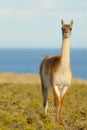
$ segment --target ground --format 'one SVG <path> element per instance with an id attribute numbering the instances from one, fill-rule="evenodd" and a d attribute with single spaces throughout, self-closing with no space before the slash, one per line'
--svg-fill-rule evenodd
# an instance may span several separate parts
<path id="1" fill-rule="evenodd" d="M 42 100 L 41 89 L 40 80 L 38 75 L 33 75 L 19 74 L 21 75 L 15 74 L 11 74 L 13 73 L 8 74 L 4 73 L 6 74 L 0 74 L 0 130 L 87 130 L 87 83 L 86 81 L 82 81 L 77 79 L 73 80 L 72 84 L 69 90 L 68 91 L 65 101 L 63 109 L 63 115 L 64 125 L 58 125 L 55 121 L 55 115 L 53 99 L 53 94 L 51 88 L 49 91 L 49 100 L 48 98 L 49 104 L 48 115 L 46 116 L 45 117 L 42 105 Z"/>

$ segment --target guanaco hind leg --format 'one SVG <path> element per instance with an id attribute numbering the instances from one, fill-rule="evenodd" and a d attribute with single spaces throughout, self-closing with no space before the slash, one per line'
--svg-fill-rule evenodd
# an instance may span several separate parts
<path id="1" fill-rule="evenodd" d="M 48 88 L 43 86 L 42 85 L 42 90 L 43 102 L 44 111 L 47 116 L 48 104 Z"/>

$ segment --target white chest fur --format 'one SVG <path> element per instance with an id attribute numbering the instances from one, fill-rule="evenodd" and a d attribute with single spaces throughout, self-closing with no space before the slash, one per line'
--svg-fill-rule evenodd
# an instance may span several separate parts
<path id="1" fill-rule="evenodd" d="M 54 78 L 53 82 L 55 90 L 59 98 L 60 100 L 62 96 L 63 98 L 63 96 L 67 90 L 70 85 L 72 77 L 72 74 L 69 68 L 70 67 L 64 66 L 60 66 L 59 70 L 57 70 L 59 71 L 54 74 Z"/>
<path id="2" fill-rule="evenodd" d="M 60 85 L 70 86 L 72 75 L 70 70 L 69 67 L 65 66 L 60 66 L 59 70 L 54 74 L 54 78 L 53 82 L 54 80 L 54 85 L 57 85 L 60 86 L 58 85 L 62 86 Z"/>

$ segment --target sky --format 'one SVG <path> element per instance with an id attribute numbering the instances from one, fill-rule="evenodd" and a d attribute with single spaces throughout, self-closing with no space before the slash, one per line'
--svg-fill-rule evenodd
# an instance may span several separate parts
<path id="1" fill-rule="evenodd" d="M 74 48 L 87 48 L 87 0 L 61 0 L 0 0 L 0 48 L 60 48 L 61 46 L 62 40 L 61 23 L 61 19 L 63 19 L 65 23 L 69 24 L 72 19 L 74 23 L 73 26 L 71 40 L 71 47 Z"/>

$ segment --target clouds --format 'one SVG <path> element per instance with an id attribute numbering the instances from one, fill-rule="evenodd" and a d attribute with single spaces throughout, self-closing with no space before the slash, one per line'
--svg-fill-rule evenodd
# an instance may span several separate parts
<path id="1" fill-rule="evenodd" d="M 53 0 L 45 0 L 41 2 L 40 5 L 39 5 L 42 10 L 47 9 L 53 9 L 55 6 L 55 4 Z"/>
<path id="2" fill-rule="evenodd" d="M 4 17 L 4 18 L 8 16 L 9 17 L 15 16 L 13 17 L 18 18 L 22 19 L 22 18 L 26 20 L 32 20 L 35 16 L 35 18 L 38 17 L 42 17 L 40 16 L 45 15 L 51 17 L 66 17 L 64 18 L 70 17 L 68 18 L 72 17 L 76 17 L 74 18 L 80 17 L 78 18 L 82 17 L 85 17 L 86 13 L 86 7 L 87 3 L 86 0 L 83 2 L 82 2 L 78 0 L 74 3 L 70 0 L 71 1 L 67 0 L 62 1 L 54 0 L 56 1 L 52 0 L 33 0 L 35 1 L 28 0 L 24 1 L 26 0 L 21 0 L 17 1 L 17 0 L 14 1 L 8 0 L 9 1 L 3 0 L 3 2 L 0 2 L 0 17 Z"/>
<path id="3" fill-rule="evenodd" d="M 0 9 L 0 18 L 4 17 L 5 18 L 6 17 L 7 19 L 7 17 L 12 15 L 12 14 L 11 10 L 2 9 L 1 11 Z"/>
<path id="4" fill-rule="evenodd" d="M 17 19 L 26 20 L 32 20 L 33 16 L 37 15 L 36 14 L 36 12 L 35 11 L 27 10 L 9 10 L 3 9 L 5 10 L 0 10 L 0 17 L 3 21 L 3 19 L 7 19 L 7 17 L 11 19 L 12 19 L 14 16 L 15 20 Z"/>
<path id="5" fill-rule="evenodd" d="M 3 0 L 4 1 L 0 1 L 0 47 L 2 42 L 5 44 L 9 46 L 16 46 L 17 48 L 17 44 L 13 44 L 18 42 L 21 48 L 21 42 L 23 46 L 27 46 L 26 45 L 29 47 L 31 42 L 32 47 L 38 46 L 47 47 L 55 47 L 59 46 L 56 44 L 60 43 L 61 45 L 61 19 L 64 19 L 66 24 L 67 23 L 70 22 L 71 18 L 72 19 L 74 20 L 73 39 L 74 42 L 78 41 L 81 42 L 85 39 L 85 43 L 87 40 L 86 35 L 82 35 L 83 33 L 86 34 L 87 18 L 87 11 L 86 6 L 87 8 L 87 4 L 86 0 L 84 0 L 84 2 L 78 0 L 74 2 L 70 0 L 60 0 L 62 1 L 54 0 L 29 0 L 14 0 L 16 1 L 8 0 L 9 1 Z M 73 44 L 73 47 L 77 45 Z M 50 43 L 50 45 L 48 44 L 46 43 Z M 78 43 L 77 46 L 79 46 Z M 78 38 L 77 36 L 78 34 Z"/>

